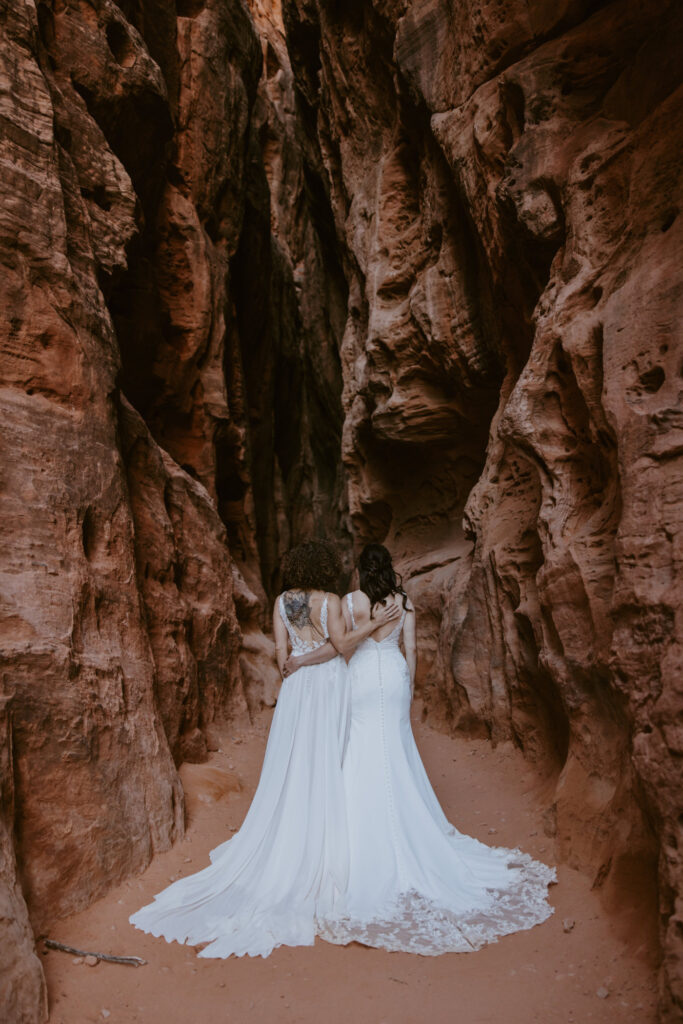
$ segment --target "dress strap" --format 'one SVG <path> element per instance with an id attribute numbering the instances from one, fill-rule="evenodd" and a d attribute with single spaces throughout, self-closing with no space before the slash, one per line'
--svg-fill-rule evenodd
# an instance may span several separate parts
<path id="1" fill-rule="evenodd" d="M 353 630 L 357 629 L 354 615 L 353 602 L 353 596 L 351 592 L 346 595 L 347 599 L 347 604 L 351 619 L 352 625 Z"/>
<path id="2" fill-rule="evenodd" d="M 321 609 L 320 620 L 322 632 L 325 640 L 329 640 L 329 636 L 327 623 L 328 617 L 328 595 L 326 592 Z"/>

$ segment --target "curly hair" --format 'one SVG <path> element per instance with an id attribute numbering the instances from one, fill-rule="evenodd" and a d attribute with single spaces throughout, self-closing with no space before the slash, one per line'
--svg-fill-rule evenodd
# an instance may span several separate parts
<path id="1" fill-rule="evenodd" d="M 368 597 L 372 608 L 378 602 L 383 603 L 388 596 L 398 594 L 403 595 L 403 607 L 407 609 L 407 594 L 403 588 L 401 579 L 394 570 L 390 553 L 383 545 L 372 543 L 365 546 L 360 556 L 358 565 L 360 588 Z"/>
<path id="2" fill-rule="evenodd" d="M 285 554 L 281 564 L 283 590 L 298 589 L 306 590 L 337 591 L 342 566 L 339 554 L 332 544 L 320 541 L 311 541 L 295 547 Z"/>

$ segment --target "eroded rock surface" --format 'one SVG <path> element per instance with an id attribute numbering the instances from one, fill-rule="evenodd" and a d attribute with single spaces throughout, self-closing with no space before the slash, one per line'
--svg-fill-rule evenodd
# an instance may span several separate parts
<path id="1" fill-rule="evenodd" d="M 663 1006 L 672 1020 L 683 1005 L 680 925 L 675 894 L 681 892 L 679 798 L 680 639 L 681 358 L 680 83 L 673 40 L 681 29 L 677 6 L 558 4 L 332 3 L 285 0 L 285 22 L 302 107 L 314 119 L 349 285 L 349 314 L 343 341 L 344 411 L 343 453 L 356 540 L 382 539 L 395 553 L 421 611 L 423 692 L 446 726 L 516 741 L 555 787 L 547 823 L 560 855 L 592 873 L 608 904 L 636 914 L 651 898 L 658 861 L 665 958 Z"/>
<path id="2" fill-rule="evenodd" d="M 15 949 L 7 952 L 11 1021 L 43 1019 L 45 999 L 39 963 L 26 952 L 30 938 L 12 871 L 12 845 L 33 929 L 44 932 L 55 918 L 85 905 L 122 877 L 138 870 L 183 832 L 183 795 L 174 762 L 206 756 L 206 727 L 213 718 L 274 696 L 274 666 L 244 687 L 240 664 L 262 663 L 269 644 L 263 633 L 263 594 L 255 560 L 254 528 L 247 523 L 244 559 L 260 590 L 255 598 L 231 558 L 220 514 L 221 473 L 240 473 L 246 426 L 228 406 L 230 283 L 226 269 L 239 237 L 243 205 L 246 137 L 260 66 L 259 47 L 248 16 L 239 3 L 187 10 L 178 21 L 173 5 L 16 3 L 3 5 L 0 80 L 3 153 L 0 300 L 3 308 L 1 537 L 3 691 L 12 704 L 14 816 L 3 833 L 3 901 L 16 910 Z M 243 652 L 234 596 L 236 580 L 253 650 Z M 142 310 L 133 338 L 122 316 Z M 240 358 L 229 370 L 239 399 Z M 215 131 L 212 146 L 201 126 L 205 117 Z"/>
<path id="3" fill-rule="evenodd" d="M 652 913 L 658 874 L 664 1020 L 674 1020 L 683 1005 L 679 797 L 681 740 L 680 569 L 680 157 L 679 12 L 674 3 L 466 3 L 348 0 L 145 0 L 10 0 L 0 11 L 2 341 L 0 511 L 2 693 L 11 700 L 13 755 L 3 766 L 2 895 L 15 918 L 10 969 L 16 1020 L 41 1019 L 45 991 L 26 921 L 40 930 L 140 867 L 183 830 L 183 800 L 176 765 L 204 758 L 214 719 L 275 700 L 278 678 L 265 628 L 283 549 L 313 534 L 339 537 L 349 569 L 353 550 L 370 538 L 390 545 L 421 612 L 420 686 L 432 717 L 447 728 L 516 742 L 545 778 L 557 854 L 590 873 L 608 903 L 636 927 Z"/>

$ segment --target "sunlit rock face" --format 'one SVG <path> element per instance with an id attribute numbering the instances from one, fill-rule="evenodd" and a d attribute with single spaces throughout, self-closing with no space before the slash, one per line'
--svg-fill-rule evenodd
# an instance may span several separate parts
<path id="1" fill-rule="evenodd" d="M 342 349 L 344 380 L 343 450 L 355 540 L 380 539 L 392 548 L 420 610 L 422 645 L 420 682 L 431 712 L 449 727 L 515 740 L 547 776 L 553 802 L 547 819 L 560 856 L 592 873 L 607 902 L 637 916 L 650 899 L 659 857 L 664 1013 L 673 1019 L 683 1004 L 681 925 L 674 901 L 680 890 L 680 612 L 675 590 L 681 499 L 680 442 L 680 191 L 681 109 L 675 40 L 681 28 L 677 5 L 626 3 L 596 11 L 593 4 L 326 3 L 285 0 L 285 23 L 303 118 L 315 126 L 349 287 L 349 307 Z"/>

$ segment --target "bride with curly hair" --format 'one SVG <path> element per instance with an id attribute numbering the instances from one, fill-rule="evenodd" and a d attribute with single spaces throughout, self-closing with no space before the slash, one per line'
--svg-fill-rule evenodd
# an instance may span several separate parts
<path id="1" fill-rule="evenodd" d="M 398 608 L 377 606 L 374 617 L 351 634 L 347 631 L 337 590 L 341 567 L 338 554 L 330 544 L 310 541 L 289 551 L 282 563 L 283 589 L 273 608 L 273 626 L 278 664 L 284 678 L 272 722 L 259 784 L 240 832 L 210 853 L 211 866 L 171 885 L 129 919 L 137 928 L 167 940 L 204 946 L 198 956 L 223 958 L 233 955 L 267 956 L 279 945 L 312 945 L 322 921 L 334 915 L 348 880 L 348 843 L 342 772 L 342 759 L 349 717 L 347 672 L 344 658 L 373 633 L 400 618 Z M 326 660 L 318 665 L 305 663 L 324 649 Z"/>

